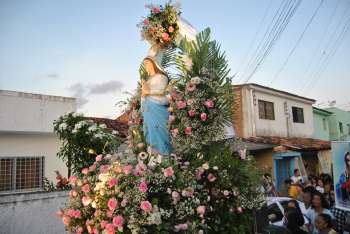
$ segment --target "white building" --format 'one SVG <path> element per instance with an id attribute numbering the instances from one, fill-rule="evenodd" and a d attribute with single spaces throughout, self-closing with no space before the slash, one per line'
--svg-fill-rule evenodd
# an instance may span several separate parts
<path id="1" fill-rule="evenodd" d="M 76 110 L 76 100 L 72 98 L 2 90 L 0 90 L 0 193 L 17 192 L 40 190 L 42 188 L 43 178 L 46 177 L 51 181 L 55 181 L 55 170 L 60 171 L 62 175 L 67 176 L 67 168 L 63 162 L 56 155 L 59 150 L 61 143 L 57 136 L 53 133 L 53 121 L 62 115 Z"/>
<path id="2" fill-rule="evenodd" d="M 241 137 L 269 136 L 290 137 L 300 137 L 305 138 L 312 137 L 314 129 L 313 120 L 313 111 L 312 106 L 315 102 L 315 100 L 300 96 L 290 93 L 255 84 L 247 84 L 243 85 L 235 86 L 236 92 L 236 98 L 239 102 L 238 108 L 235 114 L 236 126 L 236 130 Z"/>

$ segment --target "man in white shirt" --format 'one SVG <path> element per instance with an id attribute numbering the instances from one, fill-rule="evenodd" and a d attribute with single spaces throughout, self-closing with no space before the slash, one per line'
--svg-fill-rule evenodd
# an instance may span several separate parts
<path id="1" fill-rule="evenodd" d="M 301 184 L 303 181 L 303 179 L 301 175 L 300 176 L 300 172 L 299 169 L 294 169 L 294 174 L 291 178 L 292 182 L 292 184 Z"/>

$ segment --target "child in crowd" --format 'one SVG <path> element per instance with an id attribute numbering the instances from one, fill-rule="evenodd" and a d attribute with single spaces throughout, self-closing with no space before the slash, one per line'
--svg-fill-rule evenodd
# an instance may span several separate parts
<path id="1" fill-rule="evenodd" d="M 337 232 L 333 229 L 332 228 L 332 218 L 331 216 L 327 214 L 321 213 L 316 218 L 315 222 L 315 226 L 318 231 L 317 234 L 337 234 Z"/>

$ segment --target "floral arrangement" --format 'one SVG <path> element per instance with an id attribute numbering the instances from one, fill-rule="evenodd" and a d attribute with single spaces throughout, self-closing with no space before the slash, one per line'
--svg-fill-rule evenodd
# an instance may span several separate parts
<path id="1" fill-rule="evenodd" d="M 175 44 L 175 39 L 178 35 L 179 27 L 177 23 L 178 17 L 180 13 L 176 7 L 169 3 L 164 6 L 160 5 L 146 5 L 146 7 L 150 9 L 150 14 L 138 25 L 141 29 L 141 34 L 143 39 L 145 39 L 150 42 L 151 45 L 157 45 L 161 48 L 168 48 Z"/>
<path id="2" fill-rule="evenodd" d="M 133 158 L 122 153 L 115 155 L 97 155 L 93 164 L 89 167 L 82 170 L 83 177 L 70 176 L 69 183 L 74 188 L 69 192 L 70 200 L 66 208 L 62 209 L 58 213 L 68 231 L 75 233 L 161 233 L 178 232 L 201 233 L 223 233 L 222 228 L 226 225 L 226 230 L 242 230 L 248 234 L 250 228 L 245 222 L 252 214 L 246 211 L 260 206 L 263 199 L 254 186 L 254 181 L 247 171 L 252 169 L 249 160 L 242 164 L 238 157 L 226 153 L 224 157 L 228 157 L 230 162 L 223 161 L 209 155 L 203 155 L 192 162 L 187 161 L 173 154 L 165 159 L 159 155 L 150 155 L 145 152 L 141 153 Z M 221 223 L 223 218 L 229 216 L 231 220 L 242 222 L 233 228 L 227 229 L 230 223 Z M 244 171 L 246 177 L 236 177 L 226 169 L 228 164 L 239 175 Z"/>
<path id="3" fill-rule="evenodd" d="M 255 168 L 253 158 L 249 156 L 243 146 L 235 139 L 223 140 L 223 124 L 231 120 L 232 114 L 232 91 L 225 57 L 215 42 L 210 40 L 210 30 L 208 29 L 199 34 L 195 44 L 183 41 L 179 48 L 182 54 L 176 57 L 176 65 L 180 72 L 179 79 L 171 84 L 169 129 L 172 135 L 174 154 L 164 157 L 147 152 L 147 146 L 143 139 L 140 97 L 140 89 L 129 101 L 127 112 L 129 116 L 129 135 L 127 142 L 129 147 L 125 151 L 114 154 L 104 154 L 97 150 L 93 150 L 94 160 L 68 179 L 72 189 L 69 193 L 70 198 L 65 208 L 57 212 L 69 232 L 80 234 L 85 233 L 102 233 L 106 234 L 123 233 L 194 233 L 198 234 L 209 233 L 252 233 L 253 210 L 261 207 L 265 200 L 260 188 L 260 175 Z M 80 120 L 68 125 L 71 131 Z M 105 137 L 106 144 L 110 139 Z M 57 128 L 63 127 L 58 123 Z"/>
<path id="4" fill-rule="evenodd" d="M 232 114 L 233 100 L 231 80 L 228 76 L 229 71 L 226 59 L 224 53 L 220 52 L 220 46 L 214 41 L 210 41 L 210 30 L 206 29 L 197 36 L 196 44 L 191 43 L 184 40 L 180 46 L 181 51 L 183 55 L 181 61 L 178 65 L 180 68 L 180 77 L 177 82 L 173 85 L 170 93 L 169 122 L 169 127 L 171 132 L 173 145 L 178 151 L 201 150 L 203 146 L 210 144 L 210 142 L 216 141 L 224 138 L 224 123 L 231 123 Z"/>

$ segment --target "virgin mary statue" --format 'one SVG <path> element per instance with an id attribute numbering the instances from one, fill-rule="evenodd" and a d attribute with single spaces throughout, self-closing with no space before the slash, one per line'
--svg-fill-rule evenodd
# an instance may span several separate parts
<path id="1" fill-rule="evenodd" d="M 168 108 L 168 100 L 166 96 L 166 91 L 168 84 L 168 78 L 164 70 L 161 65 L 162 51 L 158 51 L 150 54 L 143 60 L 144 67 L 148 74 L 148 78 L 147 81 L 143 80 L 141 81 L 142 89 L 142 102 L 143 128 L 146 143 L 150 146 L 153 152 L 158 153 L 165 156 L 170 154 L 171 150 L 170 138 L 167 124 L 169 115 Z"/>

